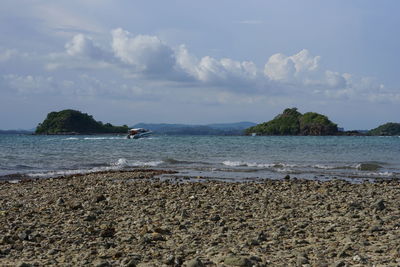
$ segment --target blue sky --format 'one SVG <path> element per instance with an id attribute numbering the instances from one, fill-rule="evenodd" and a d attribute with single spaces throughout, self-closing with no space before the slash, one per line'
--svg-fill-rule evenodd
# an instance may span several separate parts
<path id="1" fill-rule="evenodd" d="M 372 1 L 368 0 L 350 1 L 339 0 L 331 1 L 233 1 L 139 1 L 83 0 L 77 1 L 3 0 L 0 9 L 0 129 L 33 128 L 51 111 L 72 108 L 92 114 L 96 119 L 115 124 L 134 124 L 139 122 L 204 123 L 247 121 L 262 122 L 270 119 L 287 107 L 298 107 L 301 112 L 314 111 L 328 115 L 335 122 L 347 129 L 369 129 L 388 121 L 398 122 L 400 107 L 400 84 L 398 76 L 400 18 L 398 14 L 400 2 L 395 0 Z"/>

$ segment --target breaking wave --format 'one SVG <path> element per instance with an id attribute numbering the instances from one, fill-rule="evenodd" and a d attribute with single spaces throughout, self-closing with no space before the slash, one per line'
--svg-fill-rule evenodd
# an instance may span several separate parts
<path id="1" fill-rule="evenodd" d="M 131 168 L 146 167 L 155 167 L 164 162 L 160 161 L 147 161 L 149 162 L 141 161 L 129 161 L 125 158 L 121 158 L 114 162 L 113 162 L 107 166 L 102 166 L 94 167 L 87 169 L 82 168 L 78 168 L 70 170 L 50 171 L 28 173 L 27 176 L 34 178 L 41 178 L 56 177 L 73 175 L 80 174 L 86 174 L 104 171 L 111 171 L 127 169 Z"/>

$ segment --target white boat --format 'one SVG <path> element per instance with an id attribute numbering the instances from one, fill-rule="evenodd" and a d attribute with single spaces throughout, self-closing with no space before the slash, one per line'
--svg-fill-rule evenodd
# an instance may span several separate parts
<path id="1" fill-rule="evenodd" d="M 132 128 L 134 129 L 130 129 L 128 132 L 127 138 L 130 139 L 137 139 L 145 137 L 147 137 L 152 134 L 152 131 L 142 128 Z"/>

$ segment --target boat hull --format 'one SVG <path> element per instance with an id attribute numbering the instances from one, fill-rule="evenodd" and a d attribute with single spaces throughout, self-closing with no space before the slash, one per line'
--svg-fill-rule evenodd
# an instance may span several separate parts
<path id="1" fill-rule="evenodd" d="M 139 133 L 132 135 L 130 134 L 126 137 L 129 139 L 138 139 L 147 137 L 151 135 L 153 133 L 151 132 L 146 132 L 144 133 Z"/>

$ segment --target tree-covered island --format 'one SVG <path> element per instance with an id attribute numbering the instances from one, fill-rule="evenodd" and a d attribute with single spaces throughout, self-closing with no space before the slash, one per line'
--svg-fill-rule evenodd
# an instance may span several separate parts
<path id="1" fill-rule="evenodd" d="M 313 135 L 317 136 L 324 135 L 335 135 L 339 134 L 337 125 L 329 120 L 327 116 L 312 112 L 308 112 L 304 114 L 298 112 L 297 108 L 288 108 L 283 111 L 283 113 L 278 115 L 272 120 L 257 125 L 249 128 L 245 130 L 246 135 L 250 135 L 254 133 L 258 135 Z"/>
<path id="2" fill-rule="evenodd" d="M 50 112 L 47 116 L 45 120 L 37 126 L 35 134 L 104 134 L 127 133 L 128 129 L 128 125 L 118 126 L 113 126 L 112 124 L 108 123 L 103 124 L 101 121 L 96 121 L 92 116 L 82 112 L 75 110 L 70 109 L 66 109 L 58 112 Z"/>
<path id="3" fill-rule="evenodd" d="M 379 127 L 373 129 L 368 132 L 369 135 L 380 136 L 400 136 L 400 123 L 396 123 L 390 122 L 379 126 Z"/>

